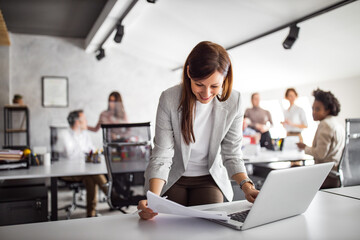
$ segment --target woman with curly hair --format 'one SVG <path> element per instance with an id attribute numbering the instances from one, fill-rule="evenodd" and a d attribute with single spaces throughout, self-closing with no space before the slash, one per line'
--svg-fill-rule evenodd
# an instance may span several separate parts
<path id="1" fill-rule="evenodd" d="M 305 150 L 305 153 L 314 156 L 315 163 L 334 162 L 335 164 L 333 170 L 337 170 L 344 146 L 345 140 L 345 132 L 342 126 L 337 122 L 336 117 L 340 111 L 340 104 L 336 97 L 330 92 L 326 92 L 319 89 L 312 92 L 315 99 L 312 107 L 313 111 L 312 113 L 314 121 L 320 121 L 311 147 L 307 146 L 303 143 L 299 143 L 297 144 L 300 149 Z M 328 176 L 322 186 L 322 188 L 340 187 L 340 183 L 339 179 Z"/>

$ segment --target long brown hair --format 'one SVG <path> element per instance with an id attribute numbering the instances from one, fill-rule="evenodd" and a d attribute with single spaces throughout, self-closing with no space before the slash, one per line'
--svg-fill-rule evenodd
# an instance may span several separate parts
<path id="1" fill-rule="evenodd" d="M 184 141 L 188 146 L 191 142 L 195 142 L 195 138 L 193 128 L 193 111 L 195 104 L 196 98 L 191 89 L 191 78 L 195 81 L 201 80 L 206 78 L 213 74 L 216 71 L 222 74 L 225 78 L 223 82 L 221 95 L 217 95 L 217 99 L 220 101 L 225 101 L 230 97 L 232 89 L 233 80 L 232 67 L 229 55 L 223 47 L 215 43 L 204 41 L 197 44 L 190 53 L 185 62 L 182 75 L 182 91 L 179 109 L 182 113 L 181 126 L 181 130 Z"/>
<path id="2" fill-rule="evenodd" d="M 109 95 L 108 102 L 109 102 L 108 107 L 109 112 L 110 110 L 110 98 L 113 97 L 115 98 L 115 108 L 114 115 L 115 117 L 120 119 L 124 119 L 125 115 L 125 112 L 121 95 L 119 92 L 115 91 Z"/>

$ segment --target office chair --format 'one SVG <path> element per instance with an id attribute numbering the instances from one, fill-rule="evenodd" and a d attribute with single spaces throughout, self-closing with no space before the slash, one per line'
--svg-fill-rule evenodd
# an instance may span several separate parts
<path id="1" fill-rule="evenodd" d="M 59 180 L 59 181 L 61 184 L 58 185 L 62 185 L 68 188 L 73 191 L 72 197 L 72 201 L 71 203 L 59 208 L 58 207 L 58 211 L 63 210 L 65 210 L 67 214 L 67 219 L 69 220 L 71 216 L 71 214 L 76 210 L 74 209 L 79 208 L 86 209 L 86 205 L 80 204 L 77 201 L 77 199 L 82 200 L 84 199 L 83 195 L 83 191 L 85 187 L 83 183 L 81 182 L 75 181 L 71 181 L 60 179 Z M 78 196 L 79 193 L 79 198 Z"/>
<path id="2" fill-rule="evenodd" d="M 339 169 L 337 173 L 332 172 L 331 174 L 340 177 L 340 182 L 342 187 L 360 185 L 360 119 L 346 119 L 345 122 L 345 145 L 341 159 L 339 165 Z"/>
<path id="3" fill-rule="evenodd" d="M 85 188 L 84 184 L 82 182 L 74 181 L 70 181 L 59 178 L 58 177 L 59 184 L 60 182 L 59 186 L 63 186 L 69 188 L 73 193 L 72 200 L 71 204 L 58 208 L 58 210 L 65 210 L 67 213 L 67 219 L 70 219 L 71 214 L 75 211 L 76 208 L 81 208 L 86 209 L 86 205 L 78 204 L 77 201 L 77 195 L 80 194 L 79 199 L 80 200 L 84 199 L 83 198 L 83 191 Z M 51 157 L 51 161 L 58 161 L 60 157 L 59 146 L 58 147 L 59 142 L 59 138 L 61 135 L 61 131 L 65 131 L 69 128 L 65 126 L 50 126 L 50 135 Z"/>
<path id="4" fill-rule="evenodd" d="M 104 154 L 108 172 L 108 185 L 109 189 L 107 199 L 111 208 L 127 213 L 121 209 L 133 205 L 137 205 L 139 201 L 147 198 L 143 195 L 134 195 L 134 193 L 131 189 L 131 186 L 144 184 L 144 178 L 143 174 L 150 158 L 151 150 L 151 145 L 150 122 L 144 123 L 118 124 L 105 124 L 101 125 L 103 133 Z"/>

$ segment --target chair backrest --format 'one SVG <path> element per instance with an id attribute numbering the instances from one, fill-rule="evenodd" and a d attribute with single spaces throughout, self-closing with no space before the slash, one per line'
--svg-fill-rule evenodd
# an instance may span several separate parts
<path id="1" fill-rule="evenodd" d="M 342 186 L 347 186 L 360 185 L 360 119 L 346 119 L 346 129 L 345 134 L 346 132 L 345 140 L 346 138 L 343 154 L 340 163 L 339 169 L 341 173 L 341 178 Z"/>
<path id="2" fill-rule="evenodd" d="M 125 192 L 129 193 L 129 189 L 124 189 L 124 184 L 128 184 L 134 180 L 124 179 L 124 174 L 133 173 L 140 173 L 144 172 L 150 158 L 151 152 L 151 141 L 150 122 L 146 122 L 144 123 L 112 124 L 105 124 L 101 125 L 103 133 L 103 142 L 105 159 L 108 171 L 108 180 L 109 188 L 119 193 L 126 191 Z M 111 190 L 109 192 L 108 197 L 110 197 Z M 127 177 L 133 177 L 131 174 Z"/>
<path id="3" fill-rule="evenodd" d="M 50 126 L 50 138 L 51 156 L 51 161 L 58 161 L 61 153 L 61 145 L 60 147 L 61 142 L 59 141 L 61 137 L 62 131 L 65 131 L 70 128 L 67 126 Z"/>

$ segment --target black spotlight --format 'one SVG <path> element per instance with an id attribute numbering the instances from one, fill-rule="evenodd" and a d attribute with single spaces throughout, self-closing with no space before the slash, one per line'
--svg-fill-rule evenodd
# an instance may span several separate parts
<path id="1" fill-rule="evenodd" d="M 286 49 L 291 49 L 292 46 L 298 37 L 299 31 L 300 28 L 295 25 L 291 25 L 290 28 L 289 34 L 288 35 L 284 41 L 283 43 L 283 47 Z"/>
<path id="2" fill-rule="evenodd" d="M 99 61 L 105 57 L 105 50 L 102 48 L 101 48 L 97 50 L 97 54 L 96 57 L 98 61 Z"/>
<path id="3" fill-rule="evenodd" d="M 123 37 L 124 33 L 124 26 L 120 24 L 118 24 L 117 27 L 117 31 L 115 35 L 114 40 L 116 43 L 120 43 Z"/>
<path id="4" fill-rule="evenodd" d="M 156 3 L 156 0 L 147 0 L 148 3 L 154 3 L 152 4 Z"/>

